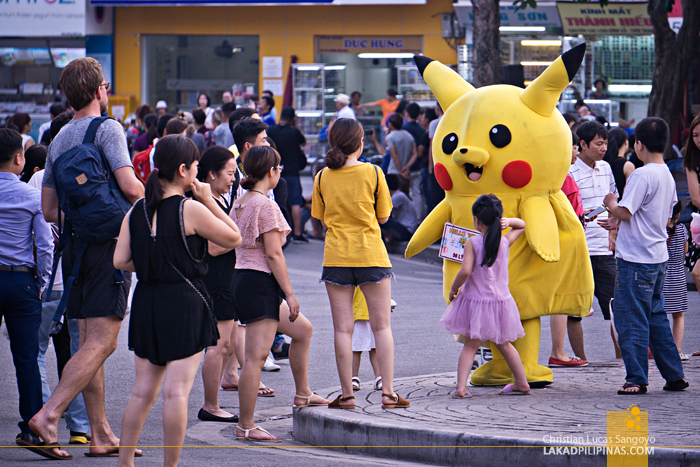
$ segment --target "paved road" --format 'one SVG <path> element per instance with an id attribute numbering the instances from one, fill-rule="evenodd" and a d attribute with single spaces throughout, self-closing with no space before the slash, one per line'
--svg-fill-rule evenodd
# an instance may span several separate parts
<path id="1" fill-rule="evenodd" d="M 263 381 L 275 389 L 277 397 L 258 399 L 258 419 L 277 418 L 262 425 L 289 442 L 283 448 L 244 447 L 220 433 L 221 425 L 199 422 L 196 416 L 203 400 L 201 380 L 199 374 L 190 397 L 187 448 L 183 450 L 181 465 L 225 465 L 233 460 L 259 465 L 339 465 L 347 463 L 368 463 L 367 458 L 324 451 L 291 443 L 291 408 L 294 389 L 289 366 L 284 364 L 280 373 L 263 373 Z M 420 260 L 408 260 L 392 254 L 392 261 L 397 278 L 393 286 L 393 298 L 399 303 L 392 322 L 396 345 L 396 378 L 451 372 L 455 371 L 460 348 L 449 335 L 440 328 L 438 321 L 444 309 L 441 293 L 441 265 Z M 310 244 L 292 245 L 285 250 L 292 282 L 303 312 L 314 325 L 309 373 L 312 389 L 338 387 L 332 341 L 332 325 L 327 296 L 324 288 L 318 281 L 321 269 L 323 244 L 313 240 Z M 127 319 L 123 324 L 118 349 L 106 362 L 107 412 L 114 431 L 119 434 L 122 413 L 133 387 L 133 355 L 127 348 Z M 0 444 L 11 446 L 18 431 L 17 390 L 8 342 L 0 336 L 0 394 L 4 395 L 0 413 Z M 592 317 L 583 321 L 588 357 L 593 361 L 604 362 L 614 358 L 607 325 L 599 311 Z M 144 446 L 162 446 L 162 399 L 158 400 L 148 418 L 140 442 Z M 686 338 L 685 351 L 700 350 L 700 312 L 700 297 L 693 293 L 692 310 L 686 318 Z M 4 466 L 26 465 L 27 461 L 41 458 L 20 448 L 0 448 L 0 457 Z M 139 465 L 162 465 L 162 452 L 157 448 L 147 448 L 145 457 L 137 461 Z M 543 319 L 540 363 L 545 361 L 549 354 L 549 334 L 548 319 Z M 222 392 L 220 398 L 222 406 L 237 412 L 238 393 Z M 373 380 L 369 362 L 365 355 L 360 374 L 363 383 Z M 52 386 L 56 384 L 55 362 L 50 348 L 47 369 Z M 95 465 L 80 454 L 82 448 L 73 450 L 76 465 Z M 60 441 L 68 442 L 68 430 L 60 426 Z M 104 460 L 104 465 L 114 465 L 116 461 Z M 571 390 L 586 391 L 585 386 Z M 389 463 L 372 459 L 372 463 Z M 224 445 L 237 447 L 211 448 Z"/>

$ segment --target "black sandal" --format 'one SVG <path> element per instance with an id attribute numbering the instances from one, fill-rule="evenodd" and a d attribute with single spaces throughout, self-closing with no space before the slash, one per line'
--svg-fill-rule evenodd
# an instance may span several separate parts
<path id="1" fill-rule="evenodd" d="M 618 390 L 617 395 L 626 395 L 647 394 L 647 385 L 627 382 L 623 385 L 622 389 Z M 624 389 L 628 389 L 631 388 L 637 388 L 638 390 L 634 392 L 624 391 Z"/>
<path id="2" fill-rule="evenodd" d="M 689 387 L 689 383 L 683 379 L 679 379 L 679 380 L 667 382 L 663 388 L 663 390 L 672 391 L 681 391 Z"/>

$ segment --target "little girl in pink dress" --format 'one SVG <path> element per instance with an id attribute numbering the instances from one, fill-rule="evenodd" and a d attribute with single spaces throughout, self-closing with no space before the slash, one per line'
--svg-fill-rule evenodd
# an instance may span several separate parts
<path id="1" fill-rule="evenodd" d="M 492 341 L 503 355 L 515 378 L 515 382 L 505 386 L 500 395 L 529 395 L 529 387 L 519 354 L 511 343 L 525 335 L 517 306 L 509 290 L 508 266 L 510 245 L 524 232 L 525 221 L 515 218 L 501 218 L 503 210 L 500 200 L 494 195 L 481 195 L 473 205 L 474 225 L 482 234 L 471 238 L 465 243 L 463 261 L 450 291 L 450 304 L 440 320 L 442 327 L 453 334 L 465 335 L 465 343 L 459 359 L 457 388 L 452 398 L 470 397 L 467 384 L 474 357 L 482 341 Z M 506 235 L 501 236 L 501 230 L 512 228 Z"/>

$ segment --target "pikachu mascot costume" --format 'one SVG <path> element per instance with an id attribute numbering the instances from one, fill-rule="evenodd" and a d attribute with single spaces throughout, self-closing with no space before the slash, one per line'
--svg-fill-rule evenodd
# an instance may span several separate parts
<path id="1" fill-rule="evenodd" d="M 520 355 L 528 380 L 534 388 L 553 382 L 552 370 L 538 364 L 540 336 L 540 316 L 561 314 L 586 316 L 590 309 L 593 296 L 593 276 L 583 229 L 568 200 L 561 190 L 570 165 L 572 145 L 571 131 L 556 106 L 560 95 L 572 80 L 584 57 L 585 43 L 563 54 L 524 90 L 511 85 L 494 85 L 476 89 L 445 65 L 422 56 L 415 56 L 416 64 L 445 112 L 437 128 L 433 142 L 434 174 L 447 195 L 418 228 L 408 245 L 405 256 L 410 258 L 441 238 L 445 222 L 473 229 L 472 205 L 479 195 L 493 193 L 502 201 L 505 217 L 519 217 L 526 222 L 525 234 L 511 246 L 509 267 L 510 289 L 518 306 L 526 335 L 514 343 Z M 492 344 L 493 359 L 473 372 L 471 382 L 476 385 L 503 385 L 513 381 L 512 373 L 501 355 Z M 451 285 L 461 264 L 445 259 L 443 267 L 443 294 L 447 303 Z"/>

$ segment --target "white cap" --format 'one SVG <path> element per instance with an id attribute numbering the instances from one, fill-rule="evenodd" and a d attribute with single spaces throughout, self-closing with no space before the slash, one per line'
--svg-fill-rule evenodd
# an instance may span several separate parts
<path id="1" fill-rule="evenodd" d="M 159 100 L 156 105 L 156 109 L 162 109 L 160 108 L 167 109 L 167 106 L 168 108 L 166 101 L 162 100 Z"/>
<path id="2" fill-rule="evenodd" d="M 334 101 L 345 105 L 349 105 L 350 103 L 350 97 L 345 94 L 341 93 L 337 95 L 337 96 L 334 100 Z"/>

